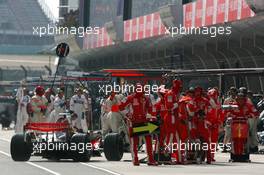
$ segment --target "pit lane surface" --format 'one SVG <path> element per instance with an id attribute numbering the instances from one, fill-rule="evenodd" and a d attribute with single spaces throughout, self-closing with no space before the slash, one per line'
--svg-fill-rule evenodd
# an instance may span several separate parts
<path id="1" fill-rule="evenodd" d="M 217 162 L 216 162 L 211 165 L 202 164 L 204 165 L 176 165 L 174 166 L 164 165 L 156 167 L 149 167 L 143 164 L 138 167 L 134 167 L 131 163 L 131 156 L 127 152 L 121 162 L 109 162 L 103 157 L 92 157 L 90 162 L 86 163 L 77 163 L 70 160 L 66 160 L 58 162 L 54 162 L 43 159 L 39 157 L 33 157 L 27 162 L 15 162 L 11 159 L 10 154 L 10 148 L 9 143 L 14 132 L 12 131 L 0 131 L 0 174 L 7 175 L 79 175 L 87 174 L 96 175 L 136 175 L 140 174 L 149 175 L 172 175 L 178 174 L 203 175 L 207 174 L 222 175 L 243 174 L 241 175 L 263 175 L 264 169 L 264 155 L 251 155 L 252 163 L 228 163 L 229 154 L 218 153 L 216 157 Z"/>

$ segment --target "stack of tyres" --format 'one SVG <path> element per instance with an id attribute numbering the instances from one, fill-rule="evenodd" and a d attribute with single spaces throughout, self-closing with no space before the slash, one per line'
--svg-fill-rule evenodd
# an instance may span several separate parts
<path id="1" fill-rule="evenodd" d="M 238 117 L 233 119 L 231 127 L 232 141 L 232 149 L 230 157 L 230 162 L 250 162 L 250 156 L 248 143 L 249 131 L 248 121 L 247 118 L 243 117 Z"/>

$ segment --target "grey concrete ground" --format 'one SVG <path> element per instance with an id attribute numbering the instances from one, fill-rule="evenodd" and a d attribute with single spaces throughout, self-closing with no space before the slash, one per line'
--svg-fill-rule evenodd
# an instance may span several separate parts
<path id="1" fill-rule="evenodd" d="M 263 175 L 264 169 L 264 155 L 251 155 L 252 163 L 228 163 L 229 154 L 217 153 L 216 158 L 217 161 L 211 165 L 204 164 L 200 165 L 170 165 L 154 167 L 149 167 L 146 165 L 142 165 L 138 167 L 134 167 L 131 163 L 131 158 L 130 154 L 125 153 L 123 160 L 120 162 L 109 162 L 103 157 L 93 157 L 90 162 L 86 163 L 80 163 L 72 162 L 71 160 L 58 162 L 54 162 L 39 158 L 40 157 L 32 157 L 29 162 L 15 162 L 11 159 L 10 154 L 10 148 L 9 143 L 12 136 L 14 134 L 13 131 L 0 131 L 0 174 L 7 175 L 51 175 L 49 174 L 58 175 L 76 175 L 80 174 L 103 175 L 107 174 L 110 175 L 136 175 L 140 174 L 147 175 L 174 175 L 178 174 L 195 175 L 204 175 L 208 174 L 219 175 L 231 175 L 235 174 L 250 175 Z M 139 156 L 144 156 L 143 154 Z"/>

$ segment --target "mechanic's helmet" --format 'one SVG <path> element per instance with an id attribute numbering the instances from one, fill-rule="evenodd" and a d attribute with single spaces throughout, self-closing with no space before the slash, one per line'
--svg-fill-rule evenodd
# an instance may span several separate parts
<path id="1" fill-rule="evenodd" d="M 246 96 L 248 91 L 246 87 L 240 87 L 238 92 L 241 93 L 245 94 Z"/>
<path id="2" fill-rule="evenodd" d="M 233 86 L 232 86 L 228 89 L 230 90 L 228 91 L 237 92 L 237 88 Z"/>
<path id="3" fill-rule="evenodd" d="M 84 88 L 83 93 L 89 95 L 89 92 L 86 88 L 85 90 Z"/>
<path id="4" fill-rule="evenodd" d="M 229 95 L 236 95 L 238 91 L 236 87 L 232 86 L 229 88 Z"/>
<path id="5" fill-rule="evenodd" d="M 213 88 L 209 90 L 207 94 L 208 96 L 214 99 L 217 99 L 219 95 L 219 93 L 217 89 Z"/>
<path id="6" fill-rule="evenodd" d="M 44 88 L 41 86 L 37 86 L 35 90 L 36 95 L 43 96 L 45 92 Z"/>
<path id="7" fill-rule="evenodd" d="M 188 90 L 188 93 L 194 93 L 195 92 L 195 88 L 194 87 L 190 87 Z"/>
<path id="8" fill-rule="evenodd" d="M 237 98 L 245 98 L 246 96 L 246 94 L 240 92 L 237 94 Z"/>
<path id="9" fill-rule="evenodd" d="M 191 87 L 185 91 L 185 95 L 194 95 L 194 87 Z"/>

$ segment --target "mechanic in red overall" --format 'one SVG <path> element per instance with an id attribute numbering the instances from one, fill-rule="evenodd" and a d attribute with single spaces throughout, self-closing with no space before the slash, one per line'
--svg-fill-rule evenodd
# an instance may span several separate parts
<path id="1" fill-rule="evenodd" d="M 151 112 L 152 108 L 150 101 L 150 99 L 145 96 L 143 90 L 142 91 L 142 85 L 138 84 L 136 86 L 136 91 L 134 94 L 130 95 L 123 101 L 121 103 L 119 106 L 119 110 L 124 110 L 126 106 L 131 105 L 132 110 L 132 114 L 130 117 L 130 123 L 129 128 L 130 140 L 133 163 L 136 167 L 140 165 L 138 157 L 139 136 L 132 135 L 133 133 L 133 126 L 135 126 L 139 124 L 144 124 L 148 122 L 147 115 L 148 112 Z M 158 165 L 156 161 L 154 160 L 152 146 L 152 140 L 151 135 L 146 135 L 144 136 L 147 150 L 148 160 L 148 165 L 152 166 L 156 166 Z M 138 91 L 138 89 L 141 89 L 141 91 Z"/>
<path id="2" fill-rule="evenodd" d="M 195 116 L 197 124 L 197 132 L 198 130 L 196 137 L 202 139 L 203 142 L 207 144 L 208 149 L 203 151 L 206 151 L 207 155 L 207 162 L 205 163 L 211 164 L 211 159 L 210 140 L 210 134 L 208 126 L 210 123 L 208 120 L 208 108 L 210 104 L 209 103 L 208 99 L 203 96 L 203 89 L 200 87 L 196 87 L 195 90 L 194 105 L 195 103 Z"/>
<path id="3" fill-rule="evenodd" d="M 180 138 L 182 142 L 187 142 L 185 141 L 189 138 L 188 129 L 192 129 L 190 128 L 188 128 L 188 123 L 190 119 L 191 121 L 191 116 L 195 115 L 194 114 L 194 112 L 191 112 L 195 110 L 193 104 L 194 93 L 194 89 L 192 89 L 190 88 L 187 92 L 186 90 L 186 94 L 180 98 L 179 103 L 179 117 L 180 121 L 179 125 L 178 125 L 181 132 L 178 134 L 180 134 Z"/>
<path id="4" fill-rule="evenodd" d="M 232 130 L 233 153 L 236 155 L 241 155 L 244 153 L 246 142 L 247 144 L 248 136 L 248 119 L 258 115 L 258 113 L 252 105 L 251 102 L 249 102 L 245 94 L 241 93 L 238 93 L 236 98 L 236 102 L 232 104 L 239 106 L 236 108 L 225 111 L 225 114 L 232 117 L 232 126 L 233 132 Z M 242 124 L 238 125 L 242 127 L 240 128 L 235 128 L 235 121 L 237 121 L 240 120 Z M 244 125 L 243 124 L 243 119 L 245 120 Z M 239 132 L 234 132 L 234 129 Z"/>
<path id="5" fill-rule="evenodd" d="M 191 140 L 191 135 L 190 133 L 192 129 L 192 118 L 194 114 L 195 113 L 191 111 L 193 110 L 194 112 L 193 100 L 194 94 L 194 90 L 195 89 L 191 88 L 187 91 L 186 90 L 186 94 L 180 98 L 179 103 L 179 108 L 178 113 L 180 122 L 178 124 L 179 133 L 180 139 L 182 143 L 188 144 L 188 141 Z M 187 155 L 187 151 L 186 148 L 181 147 L 181 155 L 184 156 L 184 163 L 186 163 L 187 159 L 186 161 L 187 157 L 184 155 Z"/>
<path id="6" fill-rule="evenodd" d="M 196 114 L 196 108 L 194 100 L 195 94 L 195 90 L 192 86 L 189 90 L 189 92 L 187 94 L 188 98 L 184 97 L 186 98 L 186 100 L 182 100 L 184 103 L 181 105 L 185 104 L 186 106 L 186 113 L 185 117 L 188 117 L 188 126 L 189 138 L 190 140 L 194 140 L 197 139 L 197 132 L 198 134 L 197 125 L 197 118 L 195 114 Z M 183 115 L 182 118 L 184 118 L 184 115 L 185 114 L 180 114 Z M 182 110 L 181 113 L 183 113 Z"/>
<path id="7" fill-rule="evenodd" d="M 159 149 L 161 152 L 159 153 L 164 153 L 164 147 L 165 133 L 164 118 L 166 114 L 165 103 L 164 96 L 166 92 L 165 86 L 164 88 L 163 86 L 158 89 L 158 95 L 159 99 L 153 107 L 151 114 L 153 116 L 158 116 L 159 114 L 161 124 L 160 125 L 160 133 L 158 138 L 156 142 L 155 149 L 155 153 L 158 153 Z"/>
<path id="8" fill-rule="evenodd" d="M 175 157 L 178 163 L 183 163 L 181 153 L 179 148 L 180 146 L 180 140 L 178 127 L 177 125 L 179 121 L 178 116 L 178 107 L 179 97 L 180 91 L 182 87 L 182 81 L 180 80 L 173 80 L 172 85 L 172 89 L 169 90 L 165 95 L 165 104 L 166 114 L 164 117 L 165 136 L 166 140 L 166 145 L 172 145 L 173 147 L 176 146 L 176 147 L 172 149 L 176 149 L 173 152 L 172 157 Z M 176 162 L 172 162 L 172 163 L 176 163 Z"/>
<path id="9" fill-rule="evenodd" d="M 221 119 L 221 104 L 219 101 L 219 94 L 218 89 L 214 88 L 213 88 L 209 90 L 207 94 L 208 98 L 210 104 L 208 108 L 208 115 L 209 127 L 211 143 L 212 147 L 211 146 L 212 152 L 211 156 L 212 161 L 215 161 L 214 156 L 215 150 L 216 152 L 216 148 L 218 141 L 219 131 L 219 127 L 221 126 L 223 122 Z"/>

